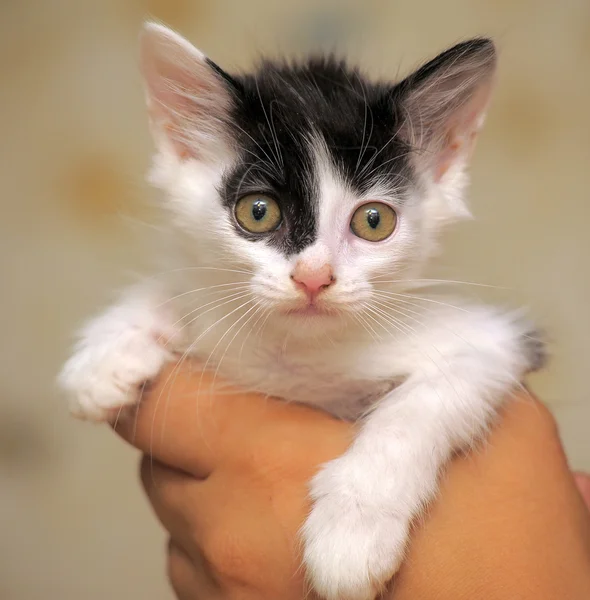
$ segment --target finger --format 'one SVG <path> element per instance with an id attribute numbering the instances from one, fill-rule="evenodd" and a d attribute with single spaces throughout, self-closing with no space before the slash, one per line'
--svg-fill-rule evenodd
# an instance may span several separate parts
<path id="1" fill-rule="evenodd" d="M 262 455 L 282 452 L 291 457 L 298 450 L 320 458 L 324 455 L 331 458 L 341 453 L 348 443 L 351 434 L 350 427 L 321 412 L 299 405 L 285 403 L 251 393 L 241 393 L 215 384 L 213 374 L 196 371 L 194 365 L 186 364 L 179 369 L 171 365 L 151 389 L 146 392 L 135 414 L 119 419 L 115 431 L 137 448 L 159 461 L 199 477 L 205 477 L 219 464 L 229 457 L 246 457 L 254 445 Z M 334 451 L 333 443 L 339 444 L 339 452 Z"/>
<path id="2" fill-rule="evenodd" d="M 293 553 L 295 536 L 305 512 L 305 481 L 296 486 L 286 481 L 285 499 L 281 500 L 280 495 L 248 478 L 220 469 L 204 482 L 193 480 L 188 476 L 157 463 L 151 464 L 147 456 L 142 463 L 141 473 L 143 485 L 158 518 L 173 539 L 196 565 L 205 571 L 210 580 L 219 585 L 221 590 L 231 587 L 241 586 L 265 589 L 271 585 L 271 581 L 279 582 L 279 588 L 300 586 L 301 581 L 292 578 L 298 567 L 297 557 Z M 276 566 L 270 580 L 264 569 L 270 556 Z M 278 505 L 280 509 L 280 519 L 272 513 Z M 288 504 L 293 499 L 294 505 Z"/>
<path id="3" fill-rule="evenodd" d="M 169 542 L 167 562 L 167 570 L 169 581 L 178 600 L 212 600 L 219 597 L 219 588 L 215 582 L 210 578 L 200 562 L 191 557 L 175 539 L 171 538 Z"/>
<path id="4" fill-rule="evenodd" d="M 579 491 L 585 503 L 589 511 L 590 509 L 590 475 L 585 473 L 574 473 L 574 478 Z"/>
<path id="5" fill-rule="evenodd" d="M 141 463 L 140 472 L 141 481 L 149 501 L 159 521 L 175 540 L 182 545 L 186 552 L 195 559 L 200 555 L 200 542 L 203 537 L 202 521 L 206 522 L 209 518 L 209 506 L 205 499 L 206 493 L 203 489 L 204 483 L 182 472 L 168 467 L 154 460 L 148 456 L 144 456 Z"/>

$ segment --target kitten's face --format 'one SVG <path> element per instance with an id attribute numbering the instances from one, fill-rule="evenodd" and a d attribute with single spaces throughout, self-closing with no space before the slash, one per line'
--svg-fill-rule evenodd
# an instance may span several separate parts
<path id="1" fill-rule="evenodd" d="M 360 186 L 361 177 L 353 177 L 362 141 L 350 140 L 356 147 L 349 165 L 337 161 L 339 156 L 330 151 L 325 135 L 297 139 L 292 132 L 282 145 L 277 130 L 278 147 L 285 155 L 282 181 L 252 166 L 250 160 L 241 161 L 226 171 L 220 186 L 220 197 L 229 231 L 222 241 L 225 251 L 253 271 L 252 288 L 257 297 L 284 317 L 289 325 L 321 327 L 337 326 L 342 317 L 352 317 L 361 306 L 374 302 L 377 281 L 411 276 L 410 267 L 420 261 L 422 249 L 415 242 L 421 238 L 419 208 L 411 205 L 412 192 L 399 176 L 400 168 L 408 170 L 396 160 L 398 167 L 380 181 L 372 175 Z M 368 159 L 359 163 L 358 173 L 380 169 Z M 364 150 L 374 157 L 376 149 Z"/>
<path id="2" fill-rule="evenodd" d="M 255 75 L 229 77 L 173 32 L 151 25 L 144 36 L 142 61 L 148 89 L 148 104 L 160 153 L 155 181 L 167 190 L 177 224 L 194 239 L 194 262 L 239 270 L 248 278 L 255 301 L 294 332 L 317 332 L 357 320 L 363 311 L 377 317 L 386 310 L 388 298 L 382 293 L 393 286 L 406 288 L 432 252 L 440 225 L 467 214 L 460 195 L 465 164 L 474 136 L 481 124 L 494 62 L 493 46 L 487 41 L 474 41 L 443 54 L 398 85 L 372 84 L 357 72 L 334 60 L 311 60 L 299 66 L 264 64 Z"/>

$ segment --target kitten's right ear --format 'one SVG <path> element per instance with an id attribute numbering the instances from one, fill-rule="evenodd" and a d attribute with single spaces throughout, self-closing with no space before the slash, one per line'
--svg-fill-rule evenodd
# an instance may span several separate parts
<path id="1" fill-rule="evenodd" d="M 394 88 L 394 97 L 400 109 L 400 132 L 415 152 L 416 163 L 419 169 L 430 171 L 437 181 L 454 165 L 464 168 L 472 152 L 476 137 L 482 127 L 494 85 L 497 59 L 493 42 L 485 38 L 477 38 L 456 45 L 439 55 L 412 74 Z"/>
<path id="2" fill-rule="evenodd" d="M 235 89 L 231 78 L 227 75 L 184 38 L 164 26 L 150 22 L 145 24 L 140 39 L 140 67 L 145 83 L 147 104 L 153 136 L 160 151 L 171 151 L 180 159 L 194 158 L 207 161 L 214 161 L 227 149 L 229 142 L 228 121 Z"/>

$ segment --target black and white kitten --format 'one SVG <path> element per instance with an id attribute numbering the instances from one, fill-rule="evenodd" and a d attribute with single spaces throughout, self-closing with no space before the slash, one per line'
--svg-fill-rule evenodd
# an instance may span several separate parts
<path id="1" fill-rule="evenodd" d="M 328 600 L 370 600 L 397 570 L 404 554 L 411 521 L 435 494 L 439 472 L 453 452 L 478 440 L 508 393 L 528 370 L 538 367 L 542 350 L 521 318 L 485 306 L 444 302 L 407 292 L 420 284 L 419 272 L 435 251 L 437 234 L 445 224 L 469 216 L 463 197 L 467 163 L 489 102 L 497 61 L 492 41 L 476 38 L 447 50 L 399 83 L 374 83 L 333 58 L 312 59 L 296 64 L 266 62 L 250 75 L 228 75 L 180 36 L 160 25 L 147 24 L 141 39 L 141 63 L 152 130 L 157 148 L 152 183 L 164 190 L 166 243 L 160 250 L 167 272 L 128 291 L 120 301 L 88 324 L 60 377 L 77 417 L 106 421 L 122 407 L 137 402 L 142 382 L 156 377 L 164 364 L 179 353 L 197 356 L 227 380 L 243 388 L 319 407 L 343 418 L 360 420 L 358 435 L 347 453 L 324 466 L 311 483 L 312 510 L 302 530 L 305 568 L 315 589 Z"/>

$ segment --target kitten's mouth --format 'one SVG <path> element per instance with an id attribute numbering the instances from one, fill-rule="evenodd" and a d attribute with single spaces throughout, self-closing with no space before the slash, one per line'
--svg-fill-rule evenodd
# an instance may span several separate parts
<path id="1" fill-rule="evenodd" d="M 285 311 L 286 315 L 290 315 L 304 317 L 318 317 L 333 316 L 336 312 L 325 307 L 319 306 L 315 304 L 307 304 L 307 305 L 294 308 L 290 308 Z"/>

